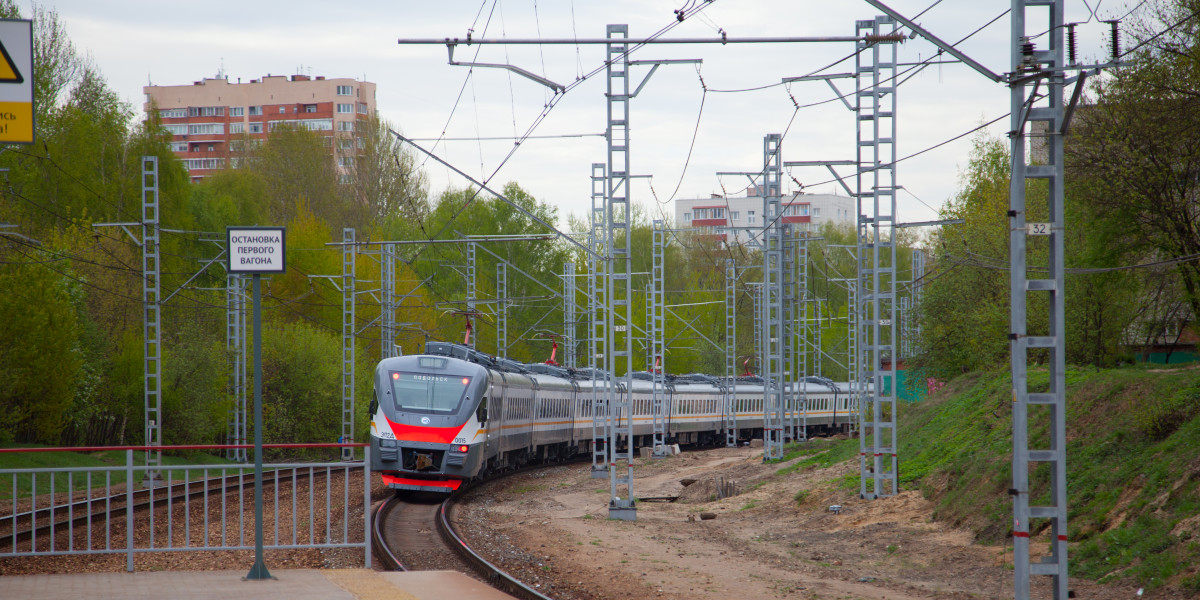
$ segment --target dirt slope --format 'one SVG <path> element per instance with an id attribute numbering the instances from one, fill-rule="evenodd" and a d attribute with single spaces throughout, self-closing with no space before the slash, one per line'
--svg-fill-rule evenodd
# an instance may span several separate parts
<path id="1" fill-rule="evenodd" d="M 687 453 L 663 460 L 637 460 L 634 487 L 638 497 L 682 496 L 677 503 L 639 502 L 637 522 L 607 520 L 608 480 L 590 478 L 590 465 L 545 468 L 471 491 L 476 500 L 454 517 L 472 545 L 486 549 L 501 566 L 538 585 L 557 599 L 685 598 L 689 600 L 741 598 L 854 598 L 903 600 L 921 598 L 1012 598 L 1011 549 L 972 544 L 970 533 L 931 521 L 931 506 L 916 491 L 867 502 L 857 498 L 857 464 L 775 475 L 783 465 L 763 465 L 761 449 L 737 448 Z M 1071 587 L 1077 598 L 1136 598 L 1136 589 L 1073 580 Z M 733 482 L 741 493 L 732 497 L 715 499 L 719 482 Z M 1035 578 L 1036 597 L 1049 597 L 1048 577 Z M 685 488 L 679 481 L 690 478 L 698 481 Z M 700 519 L 701 512 L 715 514 L 712 520 Z M 830 505 L 841 505 L 840 514 L 829 511 Z"/>

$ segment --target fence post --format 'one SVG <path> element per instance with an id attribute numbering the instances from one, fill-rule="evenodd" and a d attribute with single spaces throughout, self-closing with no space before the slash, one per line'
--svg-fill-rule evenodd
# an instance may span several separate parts
<path id="1" fill-rule="evenodd" d="M 135 529 L 133 521 L 134 511 L 134 487 L 133 450 L 129 448 L 126 452 L 126 505 L 125 509 L 126 517 L 126 536 L 127 556 L 126 567 L 128 572 L 134 572 L 134 531 Z M 151 495 L 151 508 L 153 500 Z"/>
<path id="2" fill-rule="evenodd" d="M 365 561 L 364 568 L 368 569 L 372 568 L 371 520 L 371 449 L 369 445 L 364 448 L 363 470 L 364 482 L 364 495 L 363 499 L 364 503 L 364 539 Z"/>

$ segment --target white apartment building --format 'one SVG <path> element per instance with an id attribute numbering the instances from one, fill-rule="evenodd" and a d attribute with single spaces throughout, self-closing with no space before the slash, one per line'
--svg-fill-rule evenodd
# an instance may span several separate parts
<path id="1" fill-rule="evenodd" d="M 681 228 L 694 228 L 733 243 L 753 245 L 752 232 L 742 228 L 761 228 L 764 224 L 762 219 L 763 199 L 754 188 L 748 188 L 746 197 L 725 197 L 715 193 L 709 198 L 675 199 L 675 226 Z M 784 215 L 780 221 L 796 226 L 799 231 L 815 231 L 827 222 L 855 224 L 855 199 L 850 197 L 828 194 L 802 194 L 796 195 L 785 195 L 781 201 Z M 724 231 L 719 228 L 731 228 Z"/>

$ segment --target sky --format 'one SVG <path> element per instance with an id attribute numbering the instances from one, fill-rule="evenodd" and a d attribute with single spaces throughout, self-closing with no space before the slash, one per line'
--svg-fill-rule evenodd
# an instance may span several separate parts
<path id="1" fill-rule="evenodd" d="M 270 75 L 302 74 L 364 79 L 376 83 L 379 115 L 441 159 L 496 190 L 513 180 L 536 198 L 557 208 L 563 230 L 568 213 L 585 218 L 591 195 L 591 163 L 605 162 L 605 72 L 577 83 L 577 79 L 603 66 L 603 45 L 458 46 L 455 60 L 514 65 L 571 88 L 557 100 L 547 86 L 504 70 L 449 65 L 446 45 L 399 45 L 397 40 L 458 38 L 603 39 L 606 24 L 628 24 L 630 38 L 644 38 L 671 26 L 663 38 L 831 37 L 855 35 L 855 20 L 872 18 L 881 12 L 863 0 L 587 0 L 367 1 L 340 3 L 294 0 L 290 2 L 151 2 L 128 0 L 47 0 L 43 5 L 57 11 L 77 48 L 91 56 L 115 91 L 140 111 L 143 85 L 182 85 L 223 72 L 232 82 Z M 824 80 L 781 85 L 783 77 L 854 71 L 853 50 L 850 42 L 811 43 L 647 45 L 633 53 L 632 60 L 701 59 L 701 64 L 667 64 L 656 70 L 630 105 L 632 200 L 657 218 L 673 218 L 672 198 L 705 197 L 715 192 L 743 196 L 747 178 L 717 174 L 761 170 L 764 135 L 780 132 L 784 161 L 854 160 L 856 120 Z M 897 152 L 902 157 L 942 144 L 1008 112 L 1009 90 L 961 64 L 930 65 L 901 85 L 897 94 Z M 955 42 L 984 27 L 957 47 L 998 74 L 1009 70 L 1008 0 L 887 0 L 887 5 L 917 22 L 946 41 Z M 958 189 L 974 136 L 966 136 L 897 164 L 899 222 L 930 221 Z M 1126 14 L 1128 2 L 1067 0 L 1067 20 L 1079 22 L 1079 55 L 1089 63 L 1107 54 L 1107 27 L 1098 20 Z M 798 167 L 785 170 L 783 190 L 843 194 L 823 167 Z M 418 152 L 433 194 L 470 184 L 454 171 Z M 918 37 L 900 45 L 900 63 L 929 59 L 937 49 Z M 705 7 L 680 24 L 674 11 L 687 5 Z M 1009 125 L 1006 117 L 984 131 L 1002 138 Z M 633 81 L 641 81 L 651 69 L 645 65 L 631 67 Z M 841 93 L 852 92 L 851 79 L 836 80 Z M 531 135 L 517 146 L 513 137 Z M 27 15 L 29 1 L 18 0 Z"/>

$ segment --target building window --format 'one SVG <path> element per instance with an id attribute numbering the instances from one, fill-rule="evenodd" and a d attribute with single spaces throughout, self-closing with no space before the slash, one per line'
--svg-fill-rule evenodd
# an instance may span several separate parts
<path id="1" fill-rule="evenodd" d="M 244 107 L 239 106 L 235 107 L 229 107 L 229 115 L 232 117 L 240 117 L 244 116 Z"/>
<path id="2" fill-rule="evenodd" d="M 214 145 L 210 144 L 207 149 L 210 152 L 214 151 Z"/>
<path id="3" fill-rule="evenodd" d="M 354 95 L 353 86 L 345 85 L 338 85 L 336 88 L 336 94 L 343 96 L 349 96 Z"/>
<path id="4" fill-rule="evenodd" d="M 367 104 L 365 103 L 358 103 L 358 113 L 361 114 L 367 114 Z"/>
<path id="5" fill-rule="evenodd" d="M 739 211 L 730 211 L 730 218 L 731 220 L 735 220 L 739 219 Z"/>
<path id="6" fill-rule="evenodd" d="M 279 113 L 281 114 L 285 114 L 286 112 L 286 107 L 282 106 L 280 106 L 279 109 Z"/>
<path id="7" fill-rule="evenodd" d="M 208 169 L 219 169 L 224 167 L 224 159 L 218 158 L 201 158 L 199 159 L 186 159 L 183 161 L 185 166 L 189 171 L 193 170 Z"/>
<path id="8" fill-rule="evenodd" d="M 188 116 L 188 110 L 184 108 L 175 108 L 171 109 L 159 109 L 159 118 L 184 118 Z"/>
<path id="9" fill-rule="evenodd" d="M 690 221 L 691 219 L 691 213 L 687 212 L 685 212 L 684 214 L 683 212 L 683 217 L 684 221 Z"/>
<path id="10" fill-rule="evenodd" d="M 282 124 L 299 129 L 304 129 L 310 131 L 331 131 L 333 127 L 332 123 L 332 119 L 299 119 L 297 120 L 273 120 L 268 123 L 268 130 L 273 130 Z"/>
<path id="11" fill-rule="evenodd" d="M 223 106 L 215 107 L 212 106 L 208 107 L 188 107 L 188 117 L 201 117 L 224 116 L 225 112 L 225 107 Z"/>
<path id="12" fill-rule="evenodd" d="M 304 113 L 317 113 L 317 104 L 305 104 L 304 107 Z"/>
<path id="13" fill-rule="evenodd" d="M 820 216 L 820 207 L 816 207 L 812 209 L 812 214 L 815 218 Z"/>
<path id="14" fill-rule="evenodd" d="M 344 132 L 350 132 L 354 131 L 354 121 L 340 121 L 337 125 L 337 130 Z"/>
<path id="15" fill-rule="evenodd" d="M 188 135 L 220 135 L 224 133 L 224 125 L 221 123 L 200 123 L 198 124 L 192 124 L 188 125 Z"/>
<path id="16" fill-rule="evenodd" d="M 174 152 L 188 152 L 188 146 L 187 142 L 171 142 L 171 150 Z"/>
<path id="17" fill-rule="evenodd" d="M 353 157 L 343 156 L 338 158 L 338 167 L 353 167 Z"/>
<path id="18" fill-rule="evenodd" d="M 244 133 L 244 123 L 236 122 L 238 123 L 230 123 L 229 134 L 240 134 Z"/>
<path id="19" fill-rule="evenodd" d="M 753 212 L 749 212 L 747 218 L 747 223 L 750 224 L 755 224 L 756 221 Z"/>
<path id="20" fill-rule="evenodd" d="M 184 124 L 171 124 L 169 125 L 162 125 L 163 129 L 173 135 L 188 135 L 188 125 Z"/>
<path id="21" fill-rule="evenodd" d="M 259 134 L 263 133 L 263 127 L 262 123 L 249 123 L 249 133 L 254 134 Z"/>
<path id="22" fill-rule="evenodd" d="M 353 114 L 353 104 L 347 103 L 340 103 L 336 105 L 336 112 L 340 114 Z"/>
<path id="23" fill-rule="evenodd" d="M 349 184 L 353 183 L 353 176 L 349 174 L 340 174 L 338 178 L 340 184 Z"/>
<path id="24" fill-rule="evenodd" d="M 346 139 L 344 138 L 340 140 L 339 147 L 343 149 L 354 149 L 354 141 L 351 139 Z"/>
<path id="25" fill-rule="evenodd" d="M 250 116 L 262 116 L 262 106 L 249 106 L 249 112 L 248 110 Z"/>

